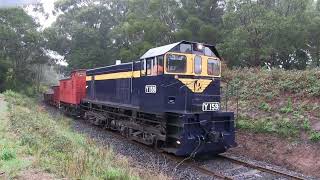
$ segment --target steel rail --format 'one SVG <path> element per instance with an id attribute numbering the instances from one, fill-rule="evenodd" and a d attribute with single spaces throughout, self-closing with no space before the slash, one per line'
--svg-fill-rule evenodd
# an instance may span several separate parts
<path id="1" fill-rule="evenodd" d="M 269 168 L 258 165 L 252 164 L 245 161 L 241 160 L 228 156 L 220 154 L 218 156 L 230 161 L 238 164 L 247 167 L 259 170 L 260 171 L 273 174 L 276 175 L 280 175 L 291 179 L 302 180 L 306 180 L 305 178 L 290 174 L 286 173 L 282 171 L 276 170 Z"/>
<path id="2" fill-rule="evenodd" d="M 164 156 L 173 161 L 179 162 L 183 162 L 182 164 L 188 165 L 198 171 L 206 175 L 214 177 L 221 179 L 229 180 L 233 180 L 233 178 L 225 175 L 219 172 L 212 171 L 202 167 L 192 162 L 188 161 L 184 161 L 184 159 L 167 153 L 162 153 Z"/>

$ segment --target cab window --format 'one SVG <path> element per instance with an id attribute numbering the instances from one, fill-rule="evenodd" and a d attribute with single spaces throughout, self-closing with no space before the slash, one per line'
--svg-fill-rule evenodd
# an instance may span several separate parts
<path id="1" fill-rule="evenodd" d="M 145 76 L 146 74 L 146 60 L 141 60 L 141 76 Z"/>
<path id="2" fill-rule="evenodd" d="M 191 53 L 192 51 L 192 45 L 190 44 L 180 44 L 180 52 L 185 53 Z"/>
<path id="3" fill-rule="evenodd" d="M 158 75 L 164 74 L 163 73 L 163 58 L 164 60 L 163 56 L 159 56 L 155 58 L 154 57 L 153 65 L 152 74 L 153 76 Z"/>
<path id="4" fill-rule="evenodd" d="M 194 63 L 194 70 L 195 74 L 201 74 L 202 70 L 202 60 L 201 56 L 195 56 Z"/>
<path id="5" fill-rule="evenodd" d="M 166 68 L 167 72 L 172 73 L 184 73 L 186 72 L 187 58 L 187 57 L 183 55 L 179 55 L 169 54 L 166 59 L 167 61 Z"/>
<path id="6" fill-rule="evenodd" d="M 146 61 L 146 75 L 151 75 L 152 71 L 152 65 L 154 58 L 148 58 Z"/>
<path id="7" fill-rule="evenodd" d="M 208 75 L 216 76 L 220 76 L 220 61 L 216 59 L 213 59 L 209 58 L 208 61 L 208 69 L 207 67 L 208 71 Z"/>
<path id="8" fill-rule="evenodd" d="M 216 56 L 212 51 L 210 48 L 206 47 L 205 46 L 204 53 L 207 57 L 208 56 L 212 57 L 216 57 Z"/>

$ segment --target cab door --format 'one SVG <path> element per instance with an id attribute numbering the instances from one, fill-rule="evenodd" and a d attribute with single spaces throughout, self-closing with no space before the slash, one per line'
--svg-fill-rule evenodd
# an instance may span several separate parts
<path id="1" fill-rule="evenodd" d="M 159 57 L 155 57 L 151 58 L 145 59 L 141 61 L 141 74 L 139 86 L 140 108 L 145 111 L 158 112 L 162 110 L 163 104 L 163 99 L 161 83 L 162 82 L 163 66 L 163 58 Z"/>

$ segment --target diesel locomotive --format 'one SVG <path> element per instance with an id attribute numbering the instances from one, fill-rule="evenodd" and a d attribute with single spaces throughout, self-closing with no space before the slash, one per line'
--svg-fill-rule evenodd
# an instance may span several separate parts
<path id="1" fill-rule="evenodd" d="M 221 72 L 221 59 L 214 45 L 185 41 L 175 43 L 151 49 L 135 61 L 92 69 L 73 71 L 69 82 L 65 79 L 60 81 L 60 98 L 66 97 L 60 100 L 59 107 L 65 111 L 82 118 L 95 124 L 120 133 L 127 138 L 152 146 L 161 151 L 172 153 L 178 156 L 187 156 L 199 154 L 217 154 L 225 152 L 229 148 L 235 146 L 234 112 L 223 112 L 220 106 L 221 98 L 220 86 Z"/>

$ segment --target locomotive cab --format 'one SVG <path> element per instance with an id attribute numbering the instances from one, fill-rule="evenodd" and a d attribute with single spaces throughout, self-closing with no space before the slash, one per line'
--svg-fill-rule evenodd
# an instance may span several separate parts
<path id="1" fill-rule="evenodd" d="M 140 94 L 143 101 L 139 104 L 142 109 L 152 111 L 159 108 L 166 112 L 175 111 L 193 112 L 200 111 L 204 108 L 212 107 L 213 106 L 202 106 L 203 102 L 210 100 L 209 102 L 215 102 L 214 107 L 217 107 L 220 103 L 220 88 L 221 66 L 220 57 L 214 46 L 210 45 L 192 42 L 183 41 L 178 43 L 156 48 L 150 50 L 141 57 L 141 77 L 144 79 L 145 93 Z"/>

